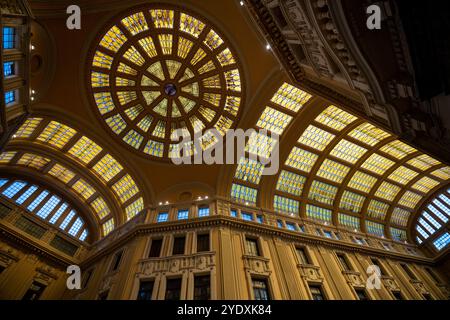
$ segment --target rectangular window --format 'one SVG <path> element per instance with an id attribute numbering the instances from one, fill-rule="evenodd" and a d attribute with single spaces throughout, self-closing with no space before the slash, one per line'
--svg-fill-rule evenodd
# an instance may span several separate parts
<path id="1" fill-rule="evenodd" d="M 15 75 L 15 62 L 11 61 L 7 62 L 4 62 L 4 77 L 9 77 Z"/>
<path id="2" fill-rule="evenodd" d="M 270 300 L 270 296 L 269 294 L 267 280 L 265 279 L 252 279 L 252 283 L 254 296 L 255 300 Z"/>
<path id="3" fill-rule="evenodd" d="M 211 291 L 210 290 L 210 275 L 205 275 L 201 276 L 195 276 L 194 279 L 194 300 L 210 300 Z"/>
<path id="4" fill-rule="evenodd" d="M 354 240 L 353 241 L 357 244 L 361 245 L 365 245 L 365 243 L 363 239 L 356 237 L 352 239 Z"/>
<path id="5" fill-rule="evenodd" d="M 166 212 L 162 212 L 158 214 L 157 221 L 158 223 L 163 222 L 167 222 L 168 220 L 168 213 Z"/>
<path id="6" fill-rule="evenodd" d="M 119 268 L 123 254 L 123 251 L 118 251 L 114 256 L 112 260 L 111 267 L 111 271 L 115 271 Z"/>
<path id="7" fill-rule="evenodd" d="M 16 29 L 12 27 L 3 27 L 3 49 L 11 49 L 15 48 L 15 41 L 16 33 Z"/>
<path id="8" fill-rule="evenodd" d="M 198 217 L 205 217 L 209 216 L 209 207 L 202 207 L 198 209 Z"/>
<path id="9" fill-rule="evenodd" d="M 185 236 L 180 236 L 182 237 L 175 237 L 174 240 L 172 255 L 183 255 L 185 251 Z"/>
<path id="10" fill-rule="evenodd" d="M 185 220 L 189 218 L 189 210 L 179 210 L 178 213 L 178 220 Z"/>
<path id="11" fill-rule="evenodd" d="M 241 215 L 242 219 L 246 221 L 253 221 L 253 215 L 249 213 L 242 212 Z"/>
<path id="12" fill-rule="evenodd" d="M 154 281 L 142 281 L 140 284 L 137 300 L 151 300 L 152 298 L 152 294 L 154 285 Z"/>
<path id="13" fill-rule="evenodd" d="M 171 300 L 173 301 L 180 300 L 182 279 L 181 278 L 178 278 L 174 279 L 167 279 L 166 285 L 166 289 L 165 300 Z"/>
<path id="14" fill-rule="evenodd" d="M 286 228 L 291 231 L 296 231 L 296 228 L 295 224 L 291 223 L 286 223 Z"/>
<path id="15" fill-rule="evenodd" d="M 33 282 L 30 287 L 25 294 L 22 299 L 23 300 L 39 300 L 39 299 L 46 287 L 46 286 L 40 283 L 33 281 Z"/>
<path id="16" fill-rule="evenodd" d="M 324 230 L 323 232 L 325 236 L 326 237 L 330 239 L 333 239 L 333 235 L 332 232 Z"/>
<path id="17" fill-rule="evenodd" d="M 209 234 L 200 234 L 198 235 L 197 236 L 197 252 L 205 252 L 210 251 L 210 239 Z"/>
<path id="18" fill-rule="evenodd" d="M 235 217 L 237 217 L 237 210 L 231 210 L 230 212 L 230 216 Z"/>
<path id="19" fill-rule="evenodd" d="M 401 267 L 410 279 L 415 280 L 417 280 L 417 278 L 410 268 L 405 264 L 400 264 Z"/>
<path id="20" fill-rule="evenodd" d="M 281 220 L 277 220 L 277 224 L 278 228 L 283 228 L 283 222 Z"/>
<path id="21" fill-rule="evenodd" d="M 246 253 L 251 256 L 260 256 L 260 253 L 258 243 L 256 239 L 246 238 Z"/>
<path id="22" fill-rule="evenodd" d="M 264 220 L 263 216 L 258 215 L 257 218 L 257 222 L 261 224 L 265 223 L 264 222 Z"/>
<path id="23" fill-rule="evenodd" d="M 338 259 L 340 264 L 343 271 L 350 271 L 351 269 L 350 265 L 347 258 L 344 254 L 337 254 Z"/>
<path id="24" fill-rule="evenodd" d="M 312 297 L 313 300 L 326 300 L 326 299 L 323 293 L 322 287 L 317 285 L 310 285 L 309 287 Z"/>
<path id="25" fill-rule="evenodd" d="M 299 257 L 300 264 L 305 265 L 310 264 L 310 262 L 307 254 L 305 248 L 296 248 L 298 259 Z"/>
<path id="26" fill-rule="evenodd" d="M 16 92 L 14 91 L 7 91 L 9 92 L 5 92 L 5 104 L 7 105 L 12 103 L 15 102 L 16 98 Z"/>
<path id="27" fill-rule="evenodd" d="M 151 244 L 151 245 L 148 257 L 151 258 L 155 258 L 160 257 L 162 246 L 162 239 L 152 239 Z"/>
<path id="28" fill-rule="evenodd" d="M 370 300 L 368 296 L 366 291 L 363 289 L 355 289 L 356 294 L 359 300 L 366 301 L 366 300 Z"/>

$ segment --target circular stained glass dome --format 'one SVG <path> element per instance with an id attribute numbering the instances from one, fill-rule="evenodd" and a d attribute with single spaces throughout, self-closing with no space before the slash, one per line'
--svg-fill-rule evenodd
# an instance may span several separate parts
<path id="1" fill-rule="evenodd" d="M 154 158 L 165 158 L 178 155 L 178 144 L 172 140 L 175 130 L 181 129 L 183 136 L 192 136 L 196 133 L 204 133 L 207 129 L 216 128 L 223 136 L 227 130 L 234 127 L 243 99 L 241 77 L 236 56 L 223 36 L 205 20 L 174 8 L 142 8 L 137 11 L 123 15 L 104 29 L 91 53 L 90 77 L 89 81 L 92 98 L 98 115 L 111 131 L 132 149 Z M 202 134 L 202 149 L 210 148 L 217 139 L 214 135 Z M 190 143 L 190 154 L 194 154 L 193 143 Z"/>

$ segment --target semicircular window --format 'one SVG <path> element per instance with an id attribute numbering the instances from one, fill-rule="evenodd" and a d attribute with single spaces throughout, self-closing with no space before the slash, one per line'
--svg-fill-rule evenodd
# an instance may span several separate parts
<path id="1" fill-rule="evenodd" d="M 420 215 L 415 222 L 416 240 L 418 244 L 422 244 L 432 242 L 435 249 L 438 251 L 445 249 L 450 243 L 450 236 L 448 232 L 448 228 L 450 217 L 450 189 L 449 189 L 440 193 L 429 202 L 424 208 Z"/>
<path id="2" fill-rule="evenodd" d="M 57 227 L 61 230 L 82 241 L 86 240 L 88 236 L 88 231 L 87 226 L 84 221 L 73 207 L 61 197 L 42 187 L 22 180 L 16 179 L 0 178 L 0 195 L 5 198 L 26 210 L 34 214 L 41 219 Z"/>
<path id="3" fill-rule="evenodd" d="M 176 9 L 156 8 L 148 8 L 123 15 L 105 28 L 98 38 L 90 56 L 89 85 L 96 113 L 112 132 L 130 148 L 145 156 L 160 159 L 178 155 L 180 151 L 177 137 L 198 137 L 203 150 L 208 149 L 217 142 L 218 137 L 205 130 L 214 128 L 223 136 L 227 130 L 234 127 L 239 113 L 243 98 L 243 89 L 240 70 L 235 53 L 223 36 L 204 19 Z M 184 148 L 190 156 L 195 153 L 194 143 L 190 140 Z"/>

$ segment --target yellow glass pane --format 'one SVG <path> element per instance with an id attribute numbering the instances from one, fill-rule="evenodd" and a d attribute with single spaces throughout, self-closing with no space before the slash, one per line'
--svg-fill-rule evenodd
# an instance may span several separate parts
<path id="1" fill-rule="evenodd" d="M 446 167 L 439 169 L 432 172 L 431 174 L 434 176 L 439 178 L 443 180 L 449 180 L 450 178 L 450 167 Z"/>
<path id="2" fill-rule="evenodd" d="M 158 78 L 161 80 L 164 80 L 165 78 L 161 63 L 158 61 L 151 65 L 147 70 L 149 73 Z"/>
<path id="3" fill-rule="evenodd" d="M 139 105 L 134 106 L 125 110 L 125 113 L 130 120 L 132 121 L 136 119 L 143 110 L 144 112 L 144 108 L 139 104 Z"/>
<path id="4" fill-rule="evenodd" d="M 264 158 L 268 159 L 271 155 L 275 146 L 276 142 L 274 139 L 269 136 L 261 134 L 257 132 L 253 132 L 250 136 L 248 143 L 247 143 L 245 151 Z"/>
<path id="5" fill-rule="evenodd" d="M 280 175 L 278 180 L 276 189 L 279 191 L 285 192 L 296 196 L 301 196 L 305 182 L 306 182 L 306 177 L 287 171 L 283 170 Z"/>
<path id="6" fill-rule="evenodd" d="M 361 167 L 370 171 L 377 174 L 382 175 L 390 168 L 395 164 L 394 162 L 388 159 L 377 154 L 372 154 L 362 165 Z"/>
<path id="7" fill-rule="evenodd" d="M 365 197 L 355 193 L 348 191 L 344 191 L 339 206 L 341 209 L 356 213 L 360 213 L 362 209 L 362 207 L 366 198 Z"/>
<path id="8" fill-rule="evenodd" d="M 133 80 L 123 78 L 119 77 L 116 77 L 116 86 L 129 86 L 131 87 L 136 85 L 135 81 Z"/>
<path id="9" fill-rule="evenodd" d="M 198 69 L 199 74 L 203 74 L 209 72 L 213 70 L 215 70 L 215 66 L 211 59 L 210 61 L 206 62 L 203 66 Z"/>
<path id="10" fill-rule="evenodd" d="M 272 108 L 266 107 L 263 113 L 257 123 L 257 126 L 263 129 L 265 129 L 275 133 L 281 135 L 292 120 L 292 116 L 286 114 Z"/>
<path id="11" fill-rule="evenodd" d="M 342 139 L 334 148 L 331 152 L 330 154 L 335 157 L 353 164 L 355 164 L 368 150 L 344 139 Z"/>
<path id="12" fill-rule="evenodd" d="M 318 155 L 312 153 L 301 149 L 296 147 L 294 147 L 291 152 L 286 162 L 286 165 L 301 171 L 307 172 L 309 173 L 314 165 L 318 158 Z"/>
<path id="13" fill-rule="evenodd" d="M 12 139 L 23 139 L 28 138 L 32 135 L 43 119 L 41 118 L 28 118 L 24 123 L 16 132 L 13 136 Z"/>
<path id="14" fill-rule="evenodd" d="M 145 147 L 144 148 L 144 153 L 157 157 L 163 157 L 164 149 L 164 144 L 156 141 L 150 140 L 149 139 Z"/>
<path id="15" fill-rule="evenodd" d="M 121 178 L 118 182 L 113 185 L 112 187 L 114 191 L 119 198 L 120 199 L 121 203 L 124 203 L 130 199 L 140 191 L 134 181 L 129 174 L 126 174 L 125 176 Z"/>
<path id="16" fill-rule="evenodd" d="M 442 163 L 441 162 L 427 155 L 424 154 L 408 161 L 407 164 L 408 164 L 423 171 L 427 170 L 433 166 L 439 165 Z"/>
<path id="17" fill-rule="evenodd" d="M 166 63 L 170 78 L 173 79 L 174 79 L 180 69 L 181 65 L 181 63 L 176 61 L 171 60 L 167 60 Z"/>
<path id="18" fill-rule="evenodd" d="M 167 55 L 171 55 L 172 53 L 173 36 L 170 34 L 162 34 L 158 36 L 163 54 Z"/>
<path id="19" fill-rule="evenodd" d="M 422 198 L 422 196 L 416 193 L 410 192 L 411 191 L 406 191 L 399 201 L 399 205 L 400 205 L 413 209 L 415 208 Z"/>
<path id="20" fill-rule="evenodd" d="M 325 179 L 339 183 L 343 183 L 342 182 L 350 170 L 350 168 L 334 161 L 327 159 L 325 159 L 317 172 L 317 176 L 321 177 Z"/>
<path id="21" fill-rule="evenodd" d="M 212 109 L 201 106 L 199 109 L 200 114 L 209 122 L 211 122 L 214 118 L 216 114 L 217 113 L 213 110 Z"/>
<path id="22" fill-rule="evenodd" d="M 336 136 L 326 131 L 316 127 L 311 124 L 305 131 L 299 139 L 298 142 L 305 145 L 318 150 L 322 152 L 335 137 Z"/>
<path id="23" fill-rule="evenodd" d="M 148 37 L 141 39 L 138 41 L 140 45 L 144 50 L 150 58 L 156 57 L 157 56 L 157 52 L 154 41 L 153 40 L 151 37 Z"/>
<path id="24" fill-rule="evenodd" d="M 294 112 L 298 112 L 312 97 L 311 95 L 304 91 L 287 83 L 284 83 L 270 100 L 274 103 Z"/>
<path id="25" fill-rule="evenodd" d="M 114 52 L 117 52 L 127 39 L 120 29 L 116 26 L 113 26 L 105 35 L 100 42 L 100 45 Z"/>
<path id="26" fill-rule="evenodd" d="M 104 219 L 106 217 L 110 214 L 110 210 L 104 199 L 102 197 L 98 197 L 90 203 L 90 206 L 93 208 L 97 215 L 100 220 Z"/>
<path id="27" fill-rule="evenodd" d="M 423 193 L 427 193 L 429 192 L 440 184 L 439 182 L 435 180 L 428 177 L 423 177 L 412 186 L 413 189 L 420 191 Z"/>
<path id="28" fill-rule="evenodd" d="M 193 42 L 189 40 L 182 37 L 179 37 L 178 40 L 178 56 L 183 59 L 185 59 L 189 53 L 193 45 Z"/>
<path id="29" fill-rule="evenodd" d="M 110 93 L 102 92 L 104 93 L 98 93 L 94 94 L 94 98 L 98 107 L 99 111 L 102 115 L 114 110 L 115 106 L 114 104 Z"/>
<path id="30" fill-rule="evenodd" d="M 166 28 L 171 29 L 173 28 L 174 20 L 174 13 L 172 10 L 156 9 L 154 10 L 150 10 L 151 17 L 155 27 L 158 28 Z"/>
<path id="31" fill-rule="evenodd" d="M 75 177 L 75 173 L 74 173 L 65 167 L 59 164 L 55 164 L 47 173 L 54 177 L 66 184 L 70 181 Z"/>
<path id="32" fill-rule="evenodd" d="M 206 54 L 203 49 L 199 48 L 194 56 L 191 61 L 191 64 L 194 65 L 194 66 L 206 56 Z"/>
<path id="33" fill-rule="evenodd" d="M 117 134 L 119 134 L 126 128 L 127 124 L 119 114 L 117 114 L 105 120 L 109 127 Z"/>
<path id="34" fill-rule="evenodd" d="M 121 62 L 117 70 L 119 71 L 117 72 L 128 74 L 135 76 L 137 75 L 137 71 L 129 66 Z"/>
<path id="35" fill-rule="evenodd" d="M 218 120 L 216 124 L 215 123 L 214 128 L 216 128 L 223 137 L 226 133 L 231 127 L 233 123 L 234 122 L 230 119 L 224 116 L 221 116 Z"/>
<path id="36" fill-rule="evenodd" d="M 217 55 L 217 58 L 222 67 L 237 63 L 234 57 L 229 48 L 227 48 Z"/>
<path id="37" fill-rule="evenodd" d="M 87 164 L 99 154 L 102 150 L 103 149 L 94 142 L 88 138 L 84 136 L 80 138 L 68 152 L 73 156 L 82 162 L 86 164 Z"/>
<path id="38" fill-rule="evenodd" d="M 137 125 L 142 131 L 146 133 L 149 129 L 153 120 L 153 117 L 149 115 L 147 115 L 143 118 L 141 119 Z"/>
<path id="39" fill-rule="evenodd" d="M 180 13 L 180 31 L 186 32 L 187 33 L 195 37 L 197 39 L 202 32 L 205 26 L 205 24 L 197 19 L 184 13 Z"/>
<path id="40" fill-rule="evenodd" d="M 94 57 L 93 62 L 93 66 L 108 69 L 110 69 L 113 61 L 113 57 L 110 56 L 101 52 L 102 51 L 97 51 Z"/>
<path id="41" fill-rule="evenodd" d="M 37 140 L 42 142 L 47 143 L 59 149 L 63 148 L 68 142 L 76 133 L 74 129 L 55 121 L 51 121 L 37 139 Z"/>
<path id="42" fill-rule="evenodd" d="M 124 58 L 139 66 L 142 66 L 145 62 L 145 60 L 139 52 L 134 46 L 131 46 L 124 54 Z"/>
<path id="43" fill-rule="evenodd" d="M 365 123 L 352 130 L 348 135 L 353 138 L 358 140 L 363 143 L 372 146 L 374 146 L 385 139 L 390 137 L 391 135 L 383 130 L 369 123 Z"/>
<path id="44" fill-rule="evenodd" d="M 123 137 L 123 141 L 124 141 L 131 146 L 136 149 L 140 149 L 139 148 L 143 141 L 143 136 L 141 135 L 137 132 L 133 130 L 131 130 Z"/>
<path id="45" fill-rule="evenodd" d="M 369 193 L 372 188 L 377 181 L 378 179 L 372 176 L 362 172 L 358 171 L 357 170 L 347 185 L 351 188 L 367 193 Z"/>
<path id="46" fill-rule="evenodd" d="M 233 96 L 227 96 L 224 109 L 227 113 L 228 112 L 234 116 L 237 116 L 240 106 L 241 100 L 241 98 Z"/>
<path id="47" fill-rule="evenodd" d="M 395 171 L 387 178 L 403 185 L 405 185 L 408 183 L 418 175 L 418 173 L 403 166 L 398 167 Z"/>
<path id="48" fill-rule="evenodd" d="M 50 159 L 40 156 L 33 154 L 25 153 L 17 162 L 18 165 L 26 166 L 27 167 L 31 167 L 40 170 L 44 168 L 50 161 Z"/>
<path id="49" fill-rule="evenodd" d="M 72 189 L 77 193 L 82 196 L 85 200 L 89 199 L 96 191 L 95 190 L 92 186 L 83 179 L 79 179 L 72 185 Z"/>
<path id="50" fill-rule="evenodd" d="M 367 210 L 369 217 L 376 219 L 383 220 L 385 219 L 389 206 L 388 204 L 375 200 L 371 200 L 370 202 Z"/>
<path id="51" fill-rule="evenodd" d="M 338 131 L 342 130 L 357 119 L 356 117 L 342 110 L 335 106 L 330 106 L 318 116 L 315 120 L 320 123 Z"/>
<path id="52" fill-rule="evenodd" d="M 107 235 L 114 230 L 115 226 L 114 220 L 115 219 L 111 218 L 102 225 L 103 232 L 103 236 L 105 236 Z"/>
<path id="53" fill-rule="evenodd" d="M 309 191 L 308 198 L 312 200 L 330 205 L 332 205 L 334 201 L 338 188 L 328 184 L 318 181 L 314 180 L 312 184 Z"/>
<path id="54" fill-rule="evenodd" d="M 92 87 L 96 88 L 103 87 L 108 87 L 109 85 L 109 75 L 107 74 L 96 72 L 92 72 L 91 77 L 91 79 Z"/>
<path id="55" fill-rule="evenodd" d="M 137 97 L 136 92 L 132 91 L 120 91 L 122 92 L 117 92 L 117 96 L 121 105 L 123 106 L 137 99 Z"/>
<path id="56" fill-rule="evenodd" d="M 93 167 L 93 169 L 101 178 L 107 182 L 114 178 L 116 175 L 120 173 L 123 169 L 122 165 L 114 158 L 109 154 L 107 154 L 99 160 Z"/>
<path id="57" fill-rule="evenodd" d="M 233 69 L 235 70 L 226 71 L 225 73 L 225 77 L 227 90 L 235 91 L 237 92 L 241 92 L 241 85 L 240 74 L 238 69 Z"/>
<path id="58" fill-rule="evenodd" d="M 259 184 L 264 168 L 264 166 L 260 163 L 251 159 L 241 158 L 238 165 L 235 175 L 235 178 L 240 180 L 247 181 L 254 184 Z"/>
<path id="59" fill-rule="evenodd" d="M 144 199 L 140 198 L 139 199 L 135 201 L 131 204 L 125 208 L 125 212 L 128 220 L 132 219 L 134 217 L 144 209 L 144 205 L 143 200 Z"/>
<path id="60" fill-rule="evenodd" d="M 125 18 L 121 21 L 122 23 L 128 30 L 132 35 L 135 35 L 141 32 L 148 30 L 148 26 L 144 16 L 142 12 L 140 12 L 129 16 Z"/>
<path id="61" fill-rule="evenodd" d="M 402 159 L 408 155 L 413 154 L 411 153 L 417 152 L 417 150 L 406 144 L 398 140 L 389 143 L 381 148 L 380 150 L 398 159 Z"/>
<path id="62" fill-rule="evenodd" d="M 383 182 L 379 187 L 375 194 L 378 197 L 384 199 L 388 201 L 393 201 L 394 199 L 400 191 L 400 187 L 394 185 L 387 182 Z"/>
<path id="63" fill-rule="evenodd" d="M 5 164 L 10 163 L 10 162 L 14 157 L 17 153 L 18 152 L 12 151 L 14 152 L 8 151 L 10 152 L 4 152 L 0 154 L 0 164 Z"/>
<path id="64" fill-rule="evenodd" d="M 211 29 L 207 35 L 204 41 L 204 42 L 211 51 L 215 50 L 217 48 L 225 42 L 221 39 L 221 38 L 215 31 Z"/>
<path id="65" fill-rule="evenodd" d="M 152 133 L 153 136 L 160 138 L 164 138 L 165 136 L 166 126 L 166 122 L 161 120 L 159 120 L 153 132 Z"/>

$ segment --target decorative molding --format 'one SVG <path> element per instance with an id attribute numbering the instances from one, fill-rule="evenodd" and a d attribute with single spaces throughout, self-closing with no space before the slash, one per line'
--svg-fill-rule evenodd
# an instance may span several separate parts
<path id="1" fill-rule="evenodd" d="M 313 265 L 298 264 L 297 266 L 300 272 L 301 277 L 307 282 L 322 283 L 324 279 L 321 272 L 320 267 Z"/>
<path id="2" fill-rule="evenodd" d="M 244 265 L 244 269 L 248 272 L 252 274 L 259 275 L 263 275 L 267 277 L 269 277 L 270 276 L 272 272 L 269 264 L 270 260 L 266 258 L 258 256 L 243 255 L 243 259 Z"/>

